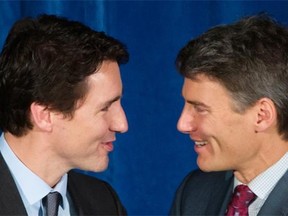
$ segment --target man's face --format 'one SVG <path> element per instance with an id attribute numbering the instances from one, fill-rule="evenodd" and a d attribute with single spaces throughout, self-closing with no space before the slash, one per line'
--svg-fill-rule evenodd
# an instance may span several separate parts
<path id="1" fill-rule="evenodd" d="M 116 62 L 104 61 L 99 71 L 96 73 L 88 77 L 88 94 L 76 110 L 72 119 L 64 118 L 62 114 L 54 113 L 53 117 L 54 123 L 53 134 L 54 132 L 54 153 L 58 156 L 60 161 L 66 165 L 68 169 L 77 168 L 92 171 L 101 171 L 107 168 L 109 160 L 108 155 L 113 149 L 113 143 L 116 139 L 115 133 L 123 133 L 128 130 L 128 126 L 125 114 L 120 102 L 122 94 L 122 85 L 119 68 L 118 64 Z"/>
<path id="2" fill-rule="evenodd" d="M 177 126 L 179 131 L 190 135 L 190 137 L 195 143 L 195 150 L 198 155 L 197 162 L 199 167 L 204 171 L 236 170 L 241 171 L 247 170 L 255 165 L 255 156 L 259 153 L 260 145 L 255 139 L 255 133 L 253 123 L 257 116 L 252 108 L 241 114 L 236 112 L 232 109 L 233 105 L 232 99 L 225 88 L 217 82 L 215 82 L 203 75 L 198 75 L 196 80 L 185 79 L 182 92 L 185 102 L 185 104 Z"/>

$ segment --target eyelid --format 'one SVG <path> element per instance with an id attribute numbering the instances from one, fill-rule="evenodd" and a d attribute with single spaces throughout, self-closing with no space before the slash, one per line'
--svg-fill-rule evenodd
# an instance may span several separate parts
<path id="1" fill-rule="evenodd" d="M 193 106 L 196 111 L 201 112 L 207 111 L 207 108 L 201 105 L 198 105 L 194 104 Z"/>
<path id="2" fill-rule="evenodd" d="M 108 111 L 110 106 L 105 106 L 105 107 L 100 110 L 102 111 Z"/>
<path id="3" fill-rule="evenodd" d="M 101 110 L 102 111 L 108 111 L 108 110 L 114 102 L 108 102 L 110 103 L 105 104 Z"/>
<path id="4" fill-rule="evenodd" d="M 118 101 L 120 101 L 121 97 L 118 97 L 114 99 L 113 100 L 106 103 L 101 110 L 102 111 L 108 111 L 108 110 L 111 106 L 113 104 Z"/>

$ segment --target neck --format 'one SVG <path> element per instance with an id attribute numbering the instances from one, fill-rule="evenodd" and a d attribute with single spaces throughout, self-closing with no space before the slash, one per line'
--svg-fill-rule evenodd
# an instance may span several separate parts
<path id="1" fill-rule="evenodd" d="M 44 181 L 52 188 L 57 184 L 64 174 L 70 170 L 64 168 L 65 166 L 57 158 L 49 146 L 50 146 L 46 139 L 38 136 L 32 133 L 26 135 L 21 137 L 17 137 L 9 133 L 5 133 L 5 138 L 8 144 L 13 152 L 22 163 L 29 169 L 38 176 Z"/>
<path id="2" fill-rule="evenodd" d="M 269 144 L 269 148 L 259 150 L 258 154 L 254 156 L 253 161 L 250 161 L 237 169 L 235 169 L 234 174 L 237 179 L 241 182 L 245 184 L 247 184 L 253 180 L 256 177 L 276 163 L 288 152 L 288 141 L 278 140 L 278 142 L 272 142 Z"/>

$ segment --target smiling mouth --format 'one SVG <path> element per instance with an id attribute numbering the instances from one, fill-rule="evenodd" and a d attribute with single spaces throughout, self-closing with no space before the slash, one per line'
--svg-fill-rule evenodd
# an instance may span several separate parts
<path id="1" fill-rule="evenodd" d="M 109 152 L 113 151 L 114 147 L 113 142 L 104 142 L 106 143 L 102 143 L 105 149 Z"/>
<path id="2" fill-rule="evenodd" d="M 206 141 L 194 141 L 195 145 L 198 147 L 202 147 L 206 145 L 207 144 L 209 143 Z"/>

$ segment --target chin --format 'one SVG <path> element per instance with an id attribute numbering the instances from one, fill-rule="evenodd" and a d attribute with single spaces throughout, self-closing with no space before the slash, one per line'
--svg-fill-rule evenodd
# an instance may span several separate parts
<path id="1" fill-rule="evenodd" d="M 80 168 L 79 169 L 90 172 L 101 172 L 105 171 L 108 167 L 108 165 L 106 166 L 102 165 L 104 166 L 100 166 L 94 167 L 96 166 L 92 167 L 88 167 Z"/>
<path id="2" fill-rule="evenodd" d="M 203 170 L 201 171 L 205 172 L 220 171 L 218 170 L 214 167 L 209 166 L 209 164 L 205 163 L 201 163 L 198 161 L 197 160 L 197 164 L 200 170 Z"/>
<path id="3" fill-rule="evenodd" d="M 92 167 L 90 168 L 92 168 L 94 172 L 100 172 L 105 171 L 108 167 L 109 163 L 109 159 L 108 156 L 105 160 L 98 162 L 100 161 L 93 163 L 95 164 L 91 164 Z"/>
<path id="4" fill-rule="evenodd" d="M 199 166 L 199 169 L 204 172 L 209 172 L 216 171 L 208 168 L 203 168 Z"/>
<path id="5" fill-rule="evenodd" d="M 88 163 L 84 164 L 83 163 L 81 167 L 78 168 L 86 171 L 95 172 L 100 172 L 105 171 L 108 167 L 109 163 L 109 159 L 108 157 L 102 160 L 94 160 L 93 162 L 93 160 Z"/>
<path id="6" fill-rule="evenodd" d="M 106 166 L 97 167 L 94 171 L 95 172 L 101 172 L 105 171 L 108 167 L 108 163 Z"/>
<path id="7" fill-rule="evenodd" d="M 213 172 L 224 171 L 229 170 L 228 168 L 224 167 L 217 166 L 219 167 L 214 166 L 210 166 L 206 164 L 205 166 L 205 164 L 197 163 L 200 170 L 202 170 L 204 172 Z"/>

